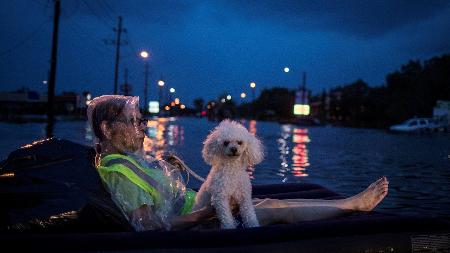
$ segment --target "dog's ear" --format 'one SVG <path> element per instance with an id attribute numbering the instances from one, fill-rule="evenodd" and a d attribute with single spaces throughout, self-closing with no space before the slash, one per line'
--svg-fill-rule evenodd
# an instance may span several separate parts
<path id="1" fill-rule="evenodd" d="M 219 149 L 216 136 L 218 134 L 215 132 L 213 132 L 209 134 L 207 138 L 204 142 L 202 153 L 204 160 L 208 165 L 213 165 L 214 161 L 218 155 Z"/>
<path id="2" fill-rule="evenodd" d="M 264 156 L 263 146 L 260 140 L 252 134 L 251 133 L 249 139 L 248 137 L 248 142 L 247 147 L 243 154 L 247 164 L 251 166 L 255 165 L 259 163 L 263 160 Z"/>

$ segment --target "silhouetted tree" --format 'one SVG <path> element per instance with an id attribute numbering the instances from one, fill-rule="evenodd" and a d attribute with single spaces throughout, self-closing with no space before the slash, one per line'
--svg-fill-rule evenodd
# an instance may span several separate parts
<path id="1" fill-rule="evenodd" d="M 197 112 L 201 112 L 203 110 L 204 106 L 204 100 L 201 98 L 195 98 L 193 102 L 195 111 Z"/>

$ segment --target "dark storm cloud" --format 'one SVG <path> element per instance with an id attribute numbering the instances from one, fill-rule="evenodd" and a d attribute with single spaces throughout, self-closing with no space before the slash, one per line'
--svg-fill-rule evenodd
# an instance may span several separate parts
<path id="1" fill-rule="evenodd" d="M 251 19 L 267 20 L 279 23 L 284 23 L 297 31 L 312 30 L 328 30 L 352 34 L 364 37 L 373 37 L 383 35 L 401 27 L 421 22 L 444 10 L 448 11 L 449 1 L 440 0 L 438 1 L 423 1 L 419 0 L 411 1 L 361 1 L 357 0 L 337 1 L 294 1 L 290 0 L 282 1 L 261 0 L 256 3 L 249 1 L 227 1 L 230 7 L 240 13 L 242 18 Z"/>

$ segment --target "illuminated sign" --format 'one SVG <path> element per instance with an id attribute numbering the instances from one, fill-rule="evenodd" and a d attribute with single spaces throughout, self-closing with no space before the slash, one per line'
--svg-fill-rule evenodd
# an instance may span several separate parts
<path id="1" fill-rule="evenodd" d="M 150 109 L 148 109 L 150 113 L 159 113 L 159 102 L 157 101 L 151 101 L 149 102 L 149 106 L 148 108 Z"/>
<path id="2" fill-rule="evenodd" d="M 309 115 L 310 113 L 310 107 L 309 105 L 301 104 L 295 104 L 294 107 L 294 112 L 293 110 L 294 115 Z"/>

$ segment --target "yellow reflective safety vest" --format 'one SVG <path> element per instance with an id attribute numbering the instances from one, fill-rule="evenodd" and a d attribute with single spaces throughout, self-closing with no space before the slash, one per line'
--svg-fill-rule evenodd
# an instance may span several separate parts
<path id="1" fill-rule="evenodd" d="M 167 194 L 176 194 L 171 189 L 172 185 L 169 178 L 158 168 L 148 168 L 141 165 L 136 160 L 129 156 L 118 154 L 110 154 L 101 159 L 100 166 L 98 167 L 98 171 L 103 181 L 105 181 L 105 176 L 109 173 L 119 173 L 126 177 L 130 181 L 137 186 L 149 194 L 157 207 L 161 205 L 164 200 L 173 199 L 177 200 L 173 204 L 173 210 L 175 214 L 184 215 L 191 212 L 195 201 L 195 192 L 187 188 L 183 197 L 167 196 Z M 158 166 L 156 161 L 155 166 Z"/>

